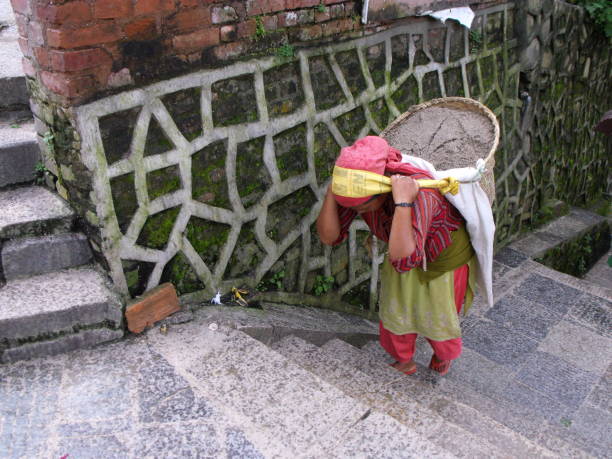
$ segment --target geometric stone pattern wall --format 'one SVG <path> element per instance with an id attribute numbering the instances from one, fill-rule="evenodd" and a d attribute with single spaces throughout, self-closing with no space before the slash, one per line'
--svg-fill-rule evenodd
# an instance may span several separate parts
<path id="1" fill-rule="evenodd" d="M 165 281 L 174 282 L 181 293 L 201 291 L 206 295 L 237 285 L 261 286 L 311 295 L 319 276 L 334 276 L 334 295 L 343 296 L 341 303 L 373 307 L 376 296 L 378 252 L 371 262 L 362 245 L 366 235 L 364 222 L 356 222 L 346 243 L 335 248 L 322 247 L 313 228 L 338 150 L 364 135 L 380 132 L 389 122 L 412 105 L 435 97 L 461 95 L 480 99 L 498 115 L 506 137 L 518 134 L 520 120 L 519 69 L 514 32 L 514 4 L 506 4 L 479 11 L 472 33 L 456 24 L 445 26 L 431 20 L 418 20 L 369 36 L 329 46 L 299 50 L 295 59 L 269 57 L 238 63 L 218 69 L 204 70 L 99 100 L 76 109 L 77 129 L 82 141 L 82 161 L 91 172 L 101 234 L 101 246 L 116 285 L 126 294 L 136 295 Z M 498 198 L 504 204 L 514 192 L 505 185 L 504 175 L 513 174 L 512 151 L 504 147 L 496 174 L 501 177 Z"/>

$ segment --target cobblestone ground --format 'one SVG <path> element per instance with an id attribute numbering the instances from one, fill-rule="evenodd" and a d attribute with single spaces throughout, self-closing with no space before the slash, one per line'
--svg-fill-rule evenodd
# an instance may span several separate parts
<path id="1" fill-rule="evenodd" d="M 180 457 L 260 457 L 249 422 L 221 406 L 209 395 L 205 398 L 193 383 L 155 350 L 163 341 L 157 328 L 141 336 L 100 347 L 47 358 L 0 366 L 0 458 L 59 458 L 67 454 L 69 458 Z M 464 321 L 464 353 L 440 385 L 440 390 L 456 391 L 458 399 L 466 385 L 495 403 L 487 414 L 502 423 L 509 424 L 508 410 L 525 413 L 512 427 L 528 436 L 553 434 L 567 439 L 589 452 L 602 457 L 612 449 L 608 428 L 612 423 L 612 304 L 609 300 L 611 290 L 558 273 L 534 262 L 509 247 L 496 256 L 495 269 L 496 302 L 491 309 L 478 300 L 472 312 Z M 431 354 L 424 342 L 420 347 L 416 361 L 425 366 Z M 173 333 L 181 333 L 182 324 L 172 325 Z M 203 322 L 206 307 L 196 314 Z M 414 377 L 428 378 L 426 370 Z"/>

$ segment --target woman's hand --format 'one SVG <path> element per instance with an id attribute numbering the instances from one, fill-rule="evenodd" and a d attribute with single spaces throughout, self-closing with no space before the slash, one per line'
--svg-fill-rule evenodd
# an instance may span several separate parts
<path id="1" fill-rule="evenodd" d="M 419 190 L 419 186 L 418 182 L 410 177 L 397 174 L 391 176 L 391 182 L 393 198 L 395 203 L 406 202 L 411 203 L 415 201 Z"/>

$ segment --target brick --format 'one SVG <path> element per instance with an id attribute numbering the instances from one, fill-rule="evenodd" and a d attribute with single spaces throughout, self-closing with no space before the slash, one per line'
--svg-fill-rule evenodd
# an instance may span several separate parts
<path id="1" fill-rule="evenodd" d="M 229 6 L 219 6 L 211 8 L 211 19 L 213 24 L 221 24 L 233 22 L 238 20 L 238 15 L 236 11 L 233 7 Z"/>
<path id="2" fill-rule="evenodd" d="M 190 31 L 196 29 L 201 29 L 210 25 L 210 11 L 204 8 L 193 8 L 195 9 L 184 10 L 177 13 L 168 20 L 167 25 L 170 32 L 181 32 Z"/>
<path id="3" fill-rule="evenodd" d="M 285 10 L 285 0 L 247 0 L 246 8 L 248 16 L 252 16 L 261 15 Z"/>
<path id="4" fill-rule="evenodd" d="M 156 20 L 153 18 L 149 18 L 145 17 L 140 19 L 135 20 L 129 23 L 124 26 L 124 31 L 127 38 L 133 40 L 148 40 L 153 38 L 157 36 L 157 29 Z"/>
<path id="5" fill-rule="evenodd" d="M 297 36 L 300 41 L 307 41 L 317 39 L 322 37 L 323 31 L 321 25 L 315 25 L 313 26 L 305 27 L 301 28 L 297 34 Z"/>
<path id="6" fill-rule="evenodd" d="M 262 20 L 265 29 L 268 30 L 276 30 L 278 27 L 278 17 L 276 16 L 264 16 Z"/>
<path id="7" fill-rule="evenodd" d="M 27 39 L 23 37 L 21 37 L 17 40 L 21 51 L 24 56 L 29 58 L 33 57 L 33 54 L 29 43 Z"/>
<path id="8" fill-rule="evenodd" d="M 17 27 L 18 32 L 21 37 L 27 37 L 28 31 L 28 24 L 29 20 L 26 16 L 16 13 L 15 15 L 15 19 Z"/>
<path id="9" fill-rule="evenodd" d="M 28 16 L 31 15 L 31 11 L 29 3 L 29 0 L 11 0 L 11 5 L 13 9 L 14 12 Z"/>
<path id="10" fill-rule="evenodd" d="M 134 13 L 136 16 L 148 14 L 155 14 L 161 12 L 169 12 L 175 10 L 175 5 L 173 0 L 136 0 L 134 7 Z"/>
<path id="11" fill-rule="evenodd" d="M 22 65 L 25 75 L 34 78 L 36 78 L 36 70 L 31 60 L 25 57 L 22 57 Z"/>
<path id="12" fill-rule="evenodd" d="M 89 22 L 92 18 L 90 5 L 84 1 L 75 1 L 70 3 L 58 4 L 48 4 L 38 5 L 36 9 L 37 18 L 42 21 L 54 24 L 61 24 L 84 23 Z"/>
<path id="13" fill-rule="evenodd" d="M 297 11 L 297 22 L 302 25 L 305 24 L 313 23 L 314 21 L 314 12 L 311 8 L 310 10 L 303 10 Z"/>
<path id="14" fill-rule="evenodd" d="M 172 41 L 172 45 L 175 50 L 181 53 L 186 53 L 200 50 L 206 47 L 215 45 L 220 42 L 219 33 L 219 29 L 213 28 L 200 30 L 188 34 L 180 35 L 173 37 Z"/>
<path id="15" fill-rule="evenodd" d="M 41 78 L 44 85 L 53 92 L 70 99 L 83 98 L 95 92 L 96 86 L 94 78 L 90 76 L 72 76 L 64 74 L 43 71 L 41 74 Z"/>
<path id="16" fill-rule="evenodd" d="M 321 12 L 317 10 L 315 12 L 315 22 L 322 22 L 327 21 L 331 19 L 331 12 L 329 7 L 325 7 L 325 11 Z"/>
<path id="17" fill-rule="evenodd" d="M 294 26 L 298 24 L 298 16 L 296 12 L 287 12 L 279 14 L 278 17 L 278 26 L 281 28 L 290 27 Z"/>
<path id="18" fill-rule="evenodd" d="M 112 64 L 112 59 L 103 49 L 97 48 L 89 49 L 69 51 L 53 50 L 49 53 L 50 57 L 50 66 L 53 70 L 61 72 L 75 72 L 93 68 L 107 64 Z"/>
<path id="19" fill-rule="evenodd" d="M 117 41 L 121 38 L 118 27 L 113 23 L 100 23 L 91 26 L 74 29 L 47 29 L 47 42 L 49 46 L 57 48 L 73 48 Z"/>
<path id="20" fill-rule="evenodd" d="M 338 5 L 333 5 L 327 8 L 329 9 L 331 18 L 335 18 L 333 19 L 344 17 L 345 15 L 345 9 L 343 4 L 336 4 Z"/>
<path id="21" fill-rule="evenodd" d="M 217 59 L 225 61 L 237 58 L 241 56 L 246 50 L 246 45 L 242 42 L 234 42 L 219 46 L 214 49 L 214 55 Z"/>
<path id="22" fill-rule="evenodd" d="M 30 21 L 28 25 L 28 39 L 31 45 L 42 45 L 45 43 L 43 29 L 40 23 L 34 21 Z"/>
<path id="23" fill-rule="evenodd" d="M 244 38 L 251 37 L 255 34 L 257 26 L 255 19 L 251 19 L 240 23 L 237 28 L 237 34 L 238 38 Z"/>
<path id="24" fill-rule="evenodd" d="M 237 37 L 237 29 L 235 25 L 225 25 L 220 28 L 220 39 L 222 42 L 226 42 L 235 41 Z"/>
<path id="25" fill-rule="evenodd" d="M 157 322 L 180 310 L 179 301 L 174 286 L 170 283 L 165 283 L 147 292 L 141 297 L 133 301 L 127 306 L 125 314 L 127 321 L 127 326 L 130 331 L 134 333 L 141 333 L 147 327 L 153 326 Z"/>
<path id="26" fill-rule="evenodd" d="M 200 4 L 199 0 L 179 0 L 179 6 L 182 7 L 187 7 L 185 8 L 200 6 Z"/>
<path id="27" fill-rule="evenodd" d="M 291 9 L 306 8 L 317 6 L 321 3 L 321 0 L 286 0 L 286 9 L 291 10 Z"/>
<path id="28" fill-rule="evenodd" d="M 94 17 L 98 19 L 104 19 L 125 18 L 132 15 L 132 2 L 124 0 L 96 0 L 94 7 Z"/>
<path id="29" fill-rule="evenodd" d="M 324 23 L 322 24 L 323 34 L 325 36 L 329 36 L 339 34 L 346 31 L 353 30 L 354 24 L 351 19 L 343 19 Z"/>
<path id="30" fill-rule="evenodd" d="M 45 47 L 33 47 L 32 52 L 36 61 L 40 67 L 45 69 L 49 68 L 49 50 Z"/>

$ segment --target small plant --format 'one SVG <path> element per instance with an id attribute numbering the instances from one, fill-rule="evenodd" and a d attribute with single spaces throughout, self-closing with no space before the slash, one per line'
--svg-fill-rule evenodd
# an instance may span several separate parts
<path id="1" fill-rule="evenodd" d="M 571 419 L 566 418 L 562 418 L 561 417 L 560 422 L 564 427 L 569 427 L 573 424 L 572 423 Z"/>
<path id="2" fill-rule="evenodd" d="M 329 291 L 332 287 L 335 280 L 333 276 L 327 276 L 317 275 L 315 279 L 314 287 L 313 288 L 313 292 L 316 296 L 320 296 L 324 294 Z"/>
<path id="3" fill-rule="evenodd" d="M 276 53 L 277 55 L 278 56 L 282 58 L 290 58 L 294 57 L 295 53 L 295 47 L 289 44 L 285 44 L 278 48 Z"/>
<path id="4" fill-rule="evenodd" d="M 16 129 L 20 127 L 20 125 L 16 123 L 14 123 L 10 125 L 11 128 Z"/>
<path id="5" fill-rule="evenodd" d="M 483 37 L 482 36 L 482 32 L 478 30 L 471 30 L 469 33 L 469 37 L 471 42 L 472 42 L 471 52 L 472 54 L 476 53 L 481 49 Z"/>
<path id="6" fill-rule="evenodd" d="M 256 15 L 255 20 L 256 27 L 254 36 L 256 41 L 265 37 L 267 33 L 261 16 L 257 16 Z"/>
<path id="7" fill-rule="evenodd" d="M 318 12 L 323 13 L 325 13 L 326 9 L 324 4 L 322 1 L 316 8 Z"/>
<path id="8" fill-rule="evenodd" d="M 44 164 L 45 163 L 40 162 L 36 163 L 33 175 L 35 176 L 35 180 L 36 184 L 40 185 L 44 183 L 45 182 L 45 178 L 49 175 L 49 171 Z"/>
<path id="9" fill-rule="evenodd" d="M 55 149 L 54 142 L 55 137 L 54 134 L 50 131 L 46 131 L 42 138 L 42 139 L 45 144 L 51 152 L 54 152 L 54 147 Z"/>
<path id="10" fill-rule="evenodd" d="M 573 2 L 584 7 L 588 14 L 599 28 L 606 36 L 610 40 L 612 41 L 612 3 L 608 0 L 573 0 Z"/>
<path id="11" fill-rule="evenodd" d="M 283 290 L 283 280 L 285 276 L 285 272 L 286 271 L 282 270 L 274 274 L 267 280 L 263 280 L 256 286 L 256 290 L 263 292 L 268 291 L 272 289 L 277 290 Z"/>

